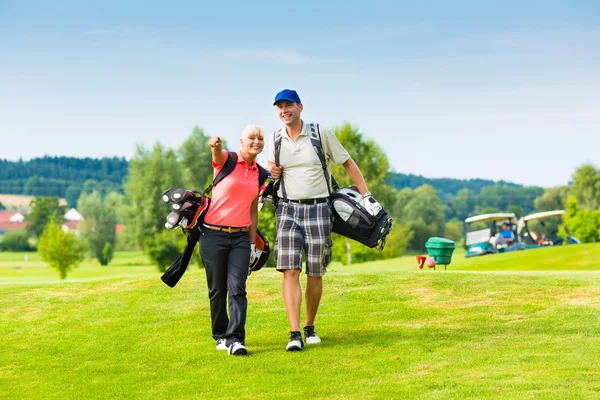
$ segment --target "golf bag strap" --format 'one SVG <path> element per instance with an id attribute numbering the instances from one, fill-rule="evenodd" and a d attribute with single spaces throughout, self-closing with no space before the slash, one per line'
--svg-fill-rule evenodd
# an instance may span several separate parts
<path id="1" fill-rule="evenodd" d="M 217 184 L 222 180 L 234 170 L 237 162 L 237 153 L 233 152 L 228 152 L 228 156 L 223 166 L 215 178 L 214 178 L 212 183 L 204 190 L 203 194 L 206 196 L 212 191 L 213 187 Z"/>
<path id="2" fill-rule="evenodd" d="M 278 168 L 280 165 L 280 157 L 281 143 L 283 135 L 282 131 L 283 128 L 278 129 L 280 130 L 275 131 L 274 136 L 275 158 L 275 164 Z M 287 195 L 282 175 L 280 177 L 275 183 L 273 187 L 274 192 L 276 193 L 281 185 L 283 197 L 282 198 L 287 200 Z"/>
<path id="3" fill-rule="evenodd" d="M 211 192 L 215 185 L 221 181 L 232 172 L 235 168 L 238 159 L 236 152 L 228 152 L 228 156 L 223 166 L 209 187 L 207 187 L 203 193 L 205 197 Z M 258 188 L 260 189 L 268 177 L 268 171 L 257 163 L 259 174 Z"/>
<path id="4" fill-rule="evenodd" d="M 258 184 L 259 186 L 259 190 L 260 190 L 268 178 L 268 171 L 260 165 L 258 163 L 257 165 L 259 173 L 259 180 Z"/>
<path id="5" fill-rule="evenodd" d="M 328 171 L 325 153 L 323 146 L 322 138 L 320 133 L 319 124 L 310 123 L 308 127 L 309 127 L 309 136 L 314 149 L 318 156 L 321 163 L 322 168 L 326 182 L 329 195 L 332 193 L 332 189 L 330 185 L 330 175 Z M 337 189 L 337 182 L 335 185 Z"/>

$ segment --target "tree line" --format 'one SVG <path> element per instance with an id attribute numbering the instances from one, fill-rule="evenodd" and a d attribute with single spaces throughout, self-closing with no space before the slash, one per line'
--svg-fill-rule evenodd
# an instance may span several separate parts
<path id="1" fill-rule="evenodd" d="M 0 160 L 0 193 L 36 196 L 58 197 L 65 198 L 70 207 L 75 207 L 81 194 L 96 191 L 107 193 L 114 191 L 122 192 L 122 182 L 127 174 L 129 163 L 123 158 L 116 157 L 99 159 L 66 157 L 47 157 L 37 158 L 26 161 L 21 160 L 17 161 Z"/>
<path id="2" fill-rule="evenodd" d="M 396 220 L 383 252 L 368 248 L 337 235 L 333 237 L 333 258 L 343 263 L 359 262 L 400 256 L 408 249 L 418 252 L 424 251 L 424 243 L 430 236 L 444 236 L 456 241 L 462 241 L 464 218 L 477 214 L 493 212 L 514 212 L 520 216 L 536 211 L 567 209 L 565 220 L 570 225 L 574 235 L 586 242 L 600 241 L 600 170 L 591 164 L 584 164 L 574 172 L 571 184 L 547 189 L 500 183 L 480 187 L 476 186 L 463 187 L 453 192 L 443 192 L 426 183 L 416 187 L 405 187 L 399 190 L 392 184 L 394 176 L 385 153 L 375 140 L 369 139 L 348 122 L 332 129 L 364 173 L 367 184 L 371 192 Z M 115 248 L 143 250 L 163 272 L 184 248 L 185 237 L 180 230 L 170 231 L 163 226 L 170 208 L 162 202 L 161 195 L 167 188 L 174 187 L 203 190 L 212 180 L 211 152 L 208 144 L 209 136 L 197 126 L 179 148 L 167 148 L 157 141 L 150 149 L 140 145 L 129 163 L 121 191 L 98 190 L 90 186 L 88 191 L 82 191 L 76 201 L 79 210 L 86 219 L 81 228 L 82 247 L 63 243 L 63 248 L 84 249 L 102 265 L 109 264 Z M 42 239 L 48 226 L 52 224 L 52 238 L 61 236 L 53 224 L 59 225 L 65 210 L 58 207 L 58 198 L 39 197 L 34 200 L 32 213 L 26 216 L 29 237 L 37 238 L 48 255 L 52 246 Z M 259 228 L 272 243 L 275 237 L 275 209 L 267 203 L 259 213 Z M 342 187 L 352 184 L 342 166 L 333 166 L 332 173 Z M 126 226 L 124 232 L 117 237 L 115 227 L 118 222 Z M 225 149 L 236 150 L 237 146 L 228 147 L 224 142 Z M 201 264 L 196 251 L 196 263 Z"/>
<path id="3" fill-rule="evenodd" d="M 0 193 L 66 198 L 69 207 L 76 207 L 77 202 L 82 193 L 91 193 L 95 191 L 105 194 L 114 192 L 124 193 L 124 182 L 129 172 L 130 162 L 122 158 L 115 157 L 98 159 L 65 157 L 43 157 L 24 161 L 14 161 L 0 160 Z M 466 217 L 481 210 L 491 208 L 504 209 L 509 205 L 518 206 L 517 211 L 530 212 L 534 207 L 533 201 L 544 189 L 537 187 L 528 187 L 508 182 L 477 179 L 464 180 L 448 178 L 427 178 L 420 176 L 389 171 L 385 179 L 387 184 L 399 191 L 406 188 L 415 189 L 424 185 L 429 185 L 435 188 L 437 196 L 445 203 L 445 214 L 448 219 Z"/>

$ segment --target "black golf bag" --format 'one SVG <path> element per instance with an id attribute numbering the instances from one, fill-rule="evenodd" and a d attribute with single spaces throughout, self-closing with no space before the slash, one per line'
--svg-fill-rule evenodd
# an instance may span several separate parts
<path id="1" fill-rule="evenodd" d="M 208 196 L 215 185 L 233 171 L 237 162 L 237 153 L 229 151 L 229 155 L 224 165 L 213 181 L 203 193 L 182 188 L 169 188 L 162 195 L 163 203 L 171 205 L 171 211 L 166 218 L 165 228 L 172 230 L 180 227 L 184 233 L 188 235 L 186 246 L 182 254 L 178 257 L 161 277 L 162 282 L 173 288 L 185 273 L 195 247 L 202 235 L 202 225 L 212 199 Z M 266 264 L 271 251 L 268 240 L 257 227 L 256 236 L 256 259 L 249 267 L 249 272 L 260 270 Z M 268 176 L 268 172 L 258 164 L 259 174 L 258 189 L 261 190 Z"/>
<path id="2" fill-rule="evenodd" d="M 362 196 L 355 186 L 351 186 L 337 189 L 332 193 L 330 197 L 333 220 L 332 232 L 336 233 L 354 240 L 371 248 L 377 247 L 379 251 L 382 251 L 385 245 L 386 237 L 391 230 L 393 218 L 388 215 L 387 211 L 383 209 L 375 216 L 371 215 L 361 204 Z"/>

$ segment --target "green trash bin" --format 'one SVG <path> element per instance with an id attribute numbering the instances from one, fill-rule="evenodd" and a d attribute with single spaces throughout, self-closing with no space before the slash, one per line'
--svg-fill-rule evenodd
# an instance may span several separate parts
<path id="1" fill-rule="evenodd" d="M 427 240 L 425 246 L 429 256 L 435 260 L 437 264 L 442 264 L 446 267 L 447 265 L 451 263 L 451 259 L 453 252 L 455 248 L 455 242 L 451 240 L 445 238 L 437 237 L 432 237 Z"/>

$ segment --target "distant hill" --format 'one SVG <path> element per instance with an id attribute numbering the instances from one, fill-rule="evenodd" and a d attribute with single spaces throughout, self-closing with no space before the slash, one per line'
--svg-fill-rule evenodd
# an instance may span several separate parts
<path id="1" fill-rule="evenodd" d="M 427 178 L 420 175 L 397 173 L 393 172 L 388 183 L 398 190 L 406 188 L 414 189 L 425 184 L 433 186 L 440 195 L 445 194 L 455 196 L 459 190 L 466 188 L 471 190 L 476 193 L 480 193 L 483 188 L 496 185 L 500 185 L 518 188 L 524 186 L 519 184 L 502 181 L 496 181 L 481 179 L 471 179 L 467 180 L 448 178 Z"/>
<path id="2" fill-rule="evenodd" d="M 32 196 L 48 196 L 65 197 L 70 206 L 74 206 L 82 191 L 98 190 L 102 192 L 115 191 L 122 191 L 122 184 L 128 170 L 128 162 L 123 158 L 102 158 L 98 159 L 66 157 L 42 157 L 25 161 L 21 160 L 17 161 L 0 160 L 0 193 L 5 194 L 27 195 Z"/>

